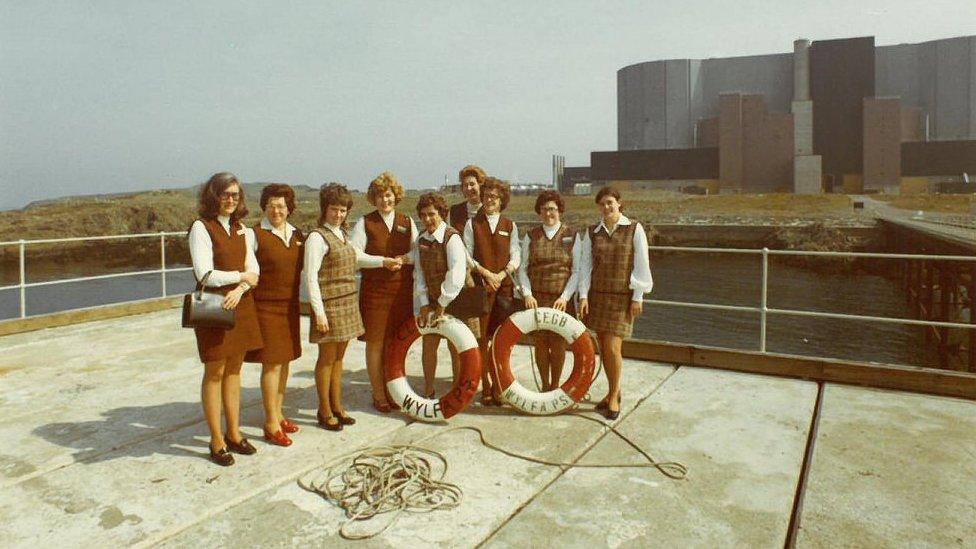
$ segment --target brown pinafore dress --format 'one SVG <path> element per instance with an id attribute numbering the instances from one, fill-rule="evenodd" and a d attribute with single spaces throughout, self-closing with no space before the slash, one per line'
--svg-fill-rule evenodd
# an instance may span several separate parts
<path id="1" fill-rule="evenodd" d="M 261 349 L 249 351 L 245 357 L 246 362 L 270 364 L 282 364 L 299 358 L 301 354 L 299 289 L 303 258 L 303 236 L 299 230 L 294 229 L 287 246 L 277 235 L 257 224 L 253 228 L 257 242 L 256 256 L 261 270 L 259 286 L 253 290 L 258 322 L 264 343 Z"/>
<path id="2" fill-rule="evenodd" d="M 412 278 L 414 269 L 413 265 L 403 265 L 399 271 L 391 271 L 383 267 L 362 269 L 359 299 L 360 311 L 365 329 L 365 339 L 381 340 L 395 331 L 412 316 Z M 365 254 L 387 257 L 396 257 L 409 253 L 411 245 L 411 225 L 408 217 L 401 213 L 395 213 L 392 230 L 388 229 L 379 212 L 374 211 L 364 217 L 366 237 Z"/>
<path id="3" fill-rule="evenodd" d="M 504 216 L 500 216 L 493 234 L 486 215 L 482 210 L 472 219 L 473 245 L 474 259 L 484 267 L 492 272 L 499 272 L 506 267 L 510 260 L 510 246 L 514 225 L 511 220 Z M 511 276 L 506 276 L 497 291 L 488 290 L 487 295 L 489 310 L 487 314 L 482 316 L 480 320 L 482 338 L 490 337 L 498 326 L 504 321 L 495 306 L 496 296 L 501 295 L 511 297 L 513 294 L 514 284 Z"/>
<path id="4" fill-rule="evenodd" d="M 573 262 L 572 252 L 575 239 L 575 231 L 564 222 L 551 239 L 547 238 L 542 225 L 529 230 L 529 244 L 528 263 L 526 270 L 531 286 L 532 294 L 540 307 L 552 307 L 554 303 L 561 295 L 572 274 Z M 567 305 L 567 314 L 574 315 L 576 311 L 571 300 Z"/>
<path id="5" fill-rule="evenodd" d="M 597 231 L 598 224 L 588 228 L 592 246 L 592 255 L 591 285 L 588 295 L 588 315 L 584 320 L 587 327 L 599 333 L 610 333 L 628 339 L 633 333 L 633 322 L 628 319 L 632 293 L 629 284 L 634 265 L 633 237 L 638 223 L 634 222 L 629 225 L 618 225 L 611 236 L 603 229 Z"/>

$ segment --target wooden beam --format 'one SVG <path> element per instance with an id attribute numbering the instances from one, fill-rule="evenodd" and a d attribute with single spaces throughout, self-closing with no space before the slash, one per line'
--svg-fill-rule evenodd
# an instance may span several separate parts
<path id="1" fill-rule="evenodd" d="M 815 358 L 792 355 L 768 353 L 644 340 L 625 340 L 622 347 L 624 357 L 699 367 L 705 367 L 751 373 L 898 390 L 962 398 L 976 400 L 976 374 L 910 366 L 865 363 L 824 358 Z"/>

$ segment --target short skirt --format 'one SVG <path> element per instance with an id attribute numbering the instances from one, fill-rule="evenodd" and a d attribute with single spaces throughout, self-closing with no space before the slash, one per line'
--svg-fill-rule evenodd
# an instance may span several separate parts
<path id="1" fill-rule="evenodd" d="M 364 335 L 359 338 L 362 340 L 383 340 L 391 334 L 396 332 L 403 323 L 412 316 L 413 308 L 411 283 L 404 283 L 392 288 L 381 286 L 361 286 L 359 297 L 359 307 L 365 331 Z"/>
<path id="2" fill-rule="evenodd" d="M 633 322 L 629 320 L 629 311 L 632 295 L 621 293 L 604 293 L 591 291 L 588 296 L 588 312 L 584 320 L 585 325 L 590 329 L 599 333 L 609 333 L 624 338 L 632 337 L 633 330 Z"/>
<path id="3" fill-rule="evenodd" d="M 258 324 L 260 328 L 264 345 L 261 349 L 249 351 L 244 358 L 246 362 L 270 364 L 282 364 L 299 358 L 302 353 L 300 333 L 300 306 L 298 300 L 255 300 Z"/>
<path id="4" fill-rule="evenodd" d="M 330 299 L 324 302 L 326 316 L 329 323 L 329 332 L 323 334 L 317 330 L 314 314 L 310 318 L 311 325 L 309 338 L 311 343 L 326 343 L 348 341 L 364 334 L 365 330 L 359 308 L 358 297 L 355 292 L 347 295 Z"/>
<path id="5" fill-rule="evenodd" d="M 258 323 L 255 304 L 252 293 L 248 292 L 243 295 L 235 311 L 235 327 L 229 330 L 217 328 L 194 328 L 199 357 L 202 362 L 211 362 L 244 356 L 248 351 L 259 349 L 263 346 L 262 334 Z"/>
<path id="6" fill-rule="evenodd" d="M 561 294 L 552 294 L 540 292 L 533 292 L 533 296 L 536 300 L 539 307 L 547 307 L 551 308 L 556 300 L 560 297 Z M 576 311 L 574 302 L 571 298 L 567 303 L 566 312 L 571 316 L 576 316 Z"/>

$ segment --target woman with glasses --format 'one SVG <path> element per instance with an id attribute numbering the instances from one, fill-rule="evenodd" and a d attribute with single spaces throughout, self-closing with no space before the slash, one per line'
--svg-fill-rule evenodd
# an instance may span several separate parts
<path id="1" fill-rule="evenodd" d="M 561 215 L 565 210 L 565 204 L 559 192 L 548 190 L 542 192 L 536 199 L 535 210 L 542 222 L 541 226 L 536 227 L 527 232 L 521 243 L 521 265 L 519 277 L 527 308 L 548 307 L 573 315 L 575 311 L 571 300 L 578 287 L 581 250 L 575 230 L 561 221 Z M 559 335 L 552 332 L 540 331 L 533 334 L 534 353 L 542 384 L 541 390 L 546 393 L 558 387 L 565 359 L 567 342 Z"/>
<path id="2" fill-rule="evenodd" d="M 503 308 L 499 306 L 499 298 L 512 300 L 514 286 L 512 275 L 520 266 L 520 252 L 517 225 L 500 213 L 507 207 L 510 197 L 509 185 L 504 181 L 488 176 L 480 187 L 482 207 L 475 217 L 467 221 L 464 228 L 464 239 L 472 268 L 481 278 L 487 291 L 489 310 L 480 320 L 480 332 L 479 343 L 482 357 L 489 357 L 488 344 L 495 330 L 505 319 Z M 482 369 L 482 405 L 500 405 L 500 391 L 492 367 Z"/>
<path id="3" fill-rule="evenodd" d="M 189 246 L 194 274 L 198 281 L 209 275 L 206 284 L 224 295 L 223 308 L 235 310 L 235 327 L 229 330 L 217 328 L 195 328 L 199 356 L 204 365 L 201 396 L 204 415 L 210 431 L 210 459 L 220 466 L 231 466 L 235 461 L 230 452 L 247 455 L 255 453 L 256 449 L 242 435 L 239 430 L 240 372 L 245 353 L 263 346 L 251 289 L 257 286 L 260 269 L 254 253 L 255 239 L 254 232 L 240 222 L 248 213 L 242 186 L 234 174 L 223 172 L 214 175 L 203 185 L 199 197 L 199 218 L 192 224 L 188 234 Z M 221 431 L 221 406 L 226 420 L 226 436 Z"/>
<path id="4" fill-rule="evenodd" d="M 643 295 L 652 291 L 653 283 L 650 269 L 648 243 L 645 231 L 639 222 L 634 222 L 622 213 L 623 205 L 619 191 L 612 187 L 604 187 L 596 194 L 595 201 L 601 216 L 600 222 L 591 226 L 583 236 L 579 285 L 580 313 L 588 327 L 597 333 L 601 356 L 608 381 L 608 395 L 597 405 L 609 420 L 619 417 L 621 398 L 619 386 L 622 362 L 622 339 L 632 335 L 634 321 L 642 312 Z"/>

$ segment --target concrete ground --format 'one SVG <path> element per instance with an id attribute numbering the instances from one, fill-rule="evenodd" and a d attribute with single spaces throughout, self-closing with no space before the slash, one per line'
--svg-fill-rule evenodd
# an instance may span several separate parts
<path id="1" fill-rule="evenodd" d="M 686 480 L 672 480 L 653 468 L 560 467 L 526 462 L 483 447 L 474 432 L 446 430 L 463 424 L 481 428 L 491 442 L 510 450 L 552 461 L 581 464 L 642 463 L 643 457 L 599 424 L 575 416 L 527 417 L 506 408 L 484 408 L 476 403 L 446 424 L 418 424 L 397 413 L 382 416 L 371 409 L 361 343 L 350 345 L 344 379 L 347 408 L 359 423 L 337 434 L 315 426 L 314 348 L 306 343 L 303 357 L 293 364 L 286 413 L 303 427 L 291 448 L 274 447 L 261 441 L 262 412 L 256 364 L 244 366 L 242 397 L 243 430 L 259 450 L 255 456 L 238 456 L 236 466 L 221 469 L 207 461 L 207 436 L 199 405 L 200 373 L 192 332 L 179 328 L 178 309 L 9 336 L 0 338 L 0 491 L 0 547 L 155 545 L 176 546 L 408 545 L 518 547 L 527 545 L 612 546 L 783 546 L 788 536 L 819 387 L 811 382 L 627 360 L 624 367 L 622 416 L 615 423 L 620 432 L 660 461 L 677 461 L 689 468 Z M 827 384 L 795 538 L 799 546 L 976 546 L 976 402 Z M 443 453 L 450 463 L 445 480 L 458 484 L 464 493 L 460 507 L 430 514 L 404 514 L 384 533 L 366 542 L 347 542 L 337 535 L 343 512 L 295 483 L 338 456 L 371 445 L 407 443 L 441 433 L 421 445 Z M 513 363 L 521 363 L 523 383 L 531 387 L 527 349 L 518 348 Z M 419 376 L 419 345 L 414 345 L 407 374 Z M 382 528 L 389 516 L 356 525 L 356 531 Z M 591 392 L 597 398 L 606 391 L 602 375 Z M 588 403 L 579 412 L 600 419 Z"/>

